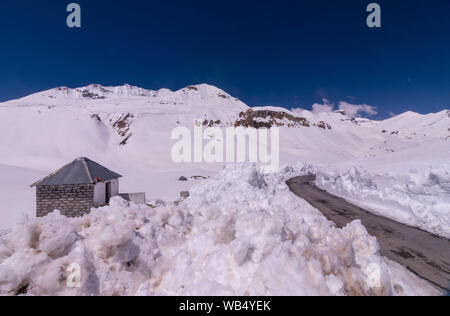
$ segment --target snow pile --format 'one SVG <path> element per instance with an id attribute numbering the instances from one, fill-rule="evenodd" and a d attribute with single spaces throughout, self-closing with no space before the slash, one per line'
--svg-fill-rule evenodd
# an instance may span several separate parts
<path id="1" fill-rule="evenodd" d="M 414 226 L 444 237 L 450 238 L 450 164 L 448 160 L 450 156 L 450 147 L 445 141 L 438 143 L 422 146 L 373 161 L 359 161 L 322 169 L 317 174 L 316 184 L 323 189 L 361 205 L 378 214 L 409 225 Z"/>
<path id="2" fill-rule="evenodd" d="M 153 208 L 131 204 L 117 197 L 112 199 L 110 206 L 94 210 L 91 214 L 79 219 L 68 219 L 54 213 L 45 218 L 27 221 L 0 238 L 0 294 L 57 295 L 351 295 L 366 294 L 407 295 L 438 294 L 431 287 L 408 272 L 379 256 L 376 239 L 369 236 L 360 222 L 353 222 L 343 229 L 336 228 L 309 204 L 290 193 L 284 182 L 284 177 L 296 168 L 286 168 L 280 175 L 262 175 L 255 166 L 231 165 L 210 180 L 203 182 L 191 191 L 191 197 L 179 204 Z M 80 288 L 67 287 L 68 267 L 75 263 L 82 267 Z"/>

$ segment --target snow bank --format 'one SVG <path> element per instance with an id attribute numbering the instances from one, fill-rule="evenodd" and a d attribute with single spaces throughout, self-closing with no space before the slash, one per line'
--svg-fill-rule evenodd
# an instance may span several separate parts
<path id="1" fill-rule="evenodd" d="M 450 238 L 450 164 L 448 160 L 450 156 L 450 147 L 447 142 L 443 142 L 419 147 L 379 159 L 355 162 L 348 164 L 320 169 L 317 173 L 316 184 L 323 189 L 339 196 L 344 197 L 381 215 L 409 225 L 414 226 L 444 237 Z"/>
<path id="2" fill-rule="evenodd" d="M 425 282 L 418 279 L 404 269 L 393 265 L 379 256 L 377 240 L 370 236 L 360 222 L 356 221 L 339 230 L 323 217 L 321 213 L 291 193 L 283 181 L 299 168 L 284 168 L 278 175 L 263 175 L 252 165 L 230 165 L 215 177 L 200 184 L 191 191 L 191 197 L 177 206 L 169 205 L 154 209 L 146 206 L 130 204 L 118 197 L 112 199 L 110 206 L 94 210 L 91 214 L 79 219 L 69 219 L 54 213 L 44 218 L 26 221 L 0 238 L 0 294 L 54 295 L 300 295 L 408 295 L 439 294 Z M 81 267 L 81 281 L 79 289 L 67 287 L 68 267 L 74 263 Z"/>
<path id="3" fill-rule="evenodd" d="M 0 201 L 2 201 L 0 207 L 0 236 L 3 230 L 6 230 L 20 222 L 20 221 L 24 216 L 35 217 L 35 194 L 34 189 L 30 188 L 30 184 L 35 182 L 36 180 L 44 177 L 47 173 L 36 170 L 14 167 L 0 164 Z"/>

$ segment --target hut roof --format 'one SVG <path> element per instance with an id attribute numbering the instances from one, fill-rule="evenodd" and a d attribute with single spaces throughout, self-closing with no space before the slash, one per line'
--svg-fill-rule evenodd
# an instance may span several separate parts
<path id="1" fill-rule="evenodd" d="M 101 181 L 107 182 L 108 181 L 120 178 L 122 176 L 85 157 L 81 157 L 66 165 L 46 177 L 31 185 L 31 187 L 38 186 L 76 185 L 81 184 L 92 184 Z"/>

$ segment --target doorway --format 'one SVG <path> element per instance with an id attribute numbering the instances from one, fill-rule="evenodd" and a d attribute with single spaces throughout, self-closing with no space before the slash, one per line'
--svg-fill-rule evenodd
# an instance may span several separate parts
<path id="1" fill-rule="evenodd" d="M 109 204 L 111 196 L 111 182 L 107 182 L 106 185 L 106 204 Z"/>

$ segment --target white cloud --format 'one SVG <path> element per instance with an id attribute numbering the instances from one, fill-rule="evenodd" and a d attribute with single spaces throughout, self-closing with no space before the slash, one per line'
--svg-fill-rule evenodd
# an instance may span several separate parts
<path id="1" fill-rule="evenodd" d="M 326 112 L 332 112 L 334 108 L 334 104 L 330 103 L 330 101 L 326 99 L 324 99 L 322 100 L 323 104 L 316 103 L 312 105 L 312 112 L 315 114 Z"/>
<path id="2" fill-rule="evenodd" d="M 343 111 L 348 115 L 354 117 L 358 117 L 362 115 L 360 114 L 365 114 L 369 115 L 369 116 L 378 114 L 376 107 L 370 105 L 364 104 L 358 104 L 360 105 L 355 104 L 351 104 L 347 102 L 341 101 L 339 104 L 339 110 Z"/>

